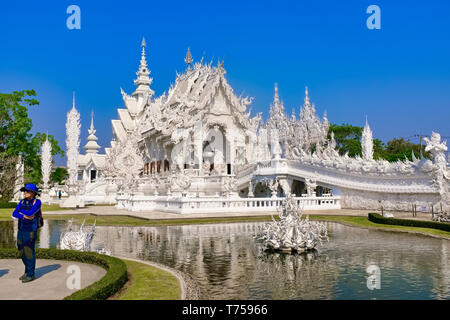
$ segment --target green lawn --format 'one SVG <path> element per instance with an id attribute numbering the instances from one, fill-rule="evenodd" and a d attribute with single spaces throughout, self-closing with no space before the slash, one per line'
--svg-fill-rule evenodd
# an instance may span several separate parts
<path id="1" fill-rule="evenodd" d="M 14 210 L 14 208 L 0 208 L 0 221 L 3 220 L 7 220 L 11 219 L 11 215 Z M 43 204 L 41 208 L 45 215 L 45 211 L 52 211 L 65 210 L 69 210 L 71 209 L 60 208 L 59 205 L 51 205 Z"/>
<path id="2" fill-rule="evenodd" d="M 133 261 L 122 259 L 126 264 L 129 277 L 129 281 L 125 285 L 120 291 L 121 292 L 110 298 L 113 300 L 177 300 L 181 299 L 181 288 L 178 279 L 170 273 L 149 265 Z"/>
<path id="3" fill-rule="evenodd" d="M 423 228 L 403 226 L 391 225 L 379 224 L 369 221 L 367 217 L 343 216 L 322 216 L 318 215 L 316 216 L 310 216 L 310 219 L 313 220 L 332 221 L 339 222 L 350 225 L 360 227 L 371 228 L 375 228 L 384 230 L 389 231 L 404 231 L 415 232 L 434 235 L 444 237 L 450 239 L 450 232 L 429 228 Z"/>
<path id="4" fill-rule="evenodd" d="M 74 223 L 82 223 L 84 219 L 87 224 L 93 224 L 96 219 L 97 225 L 108 225 L 112 226 L 116 225 L 131 226 L 147 226 L 170 225 L 202 224 L 213 223 L 239 222 L 260 221 L 269 221 L 271 216 L 243 217 L 234 217 L 212 218 L 191 218 L 169 219 L 157 219 L 151 220 L 128 216 L 108 215 L 78 214 L 58 214 L 46 215 L 44 211 L 44 220 L 69 220 L 73 218 Z M 11 209 L 6 213 L 2 214 L 0 210 L 0 220 L 7 220 L 11 219 Z"/>

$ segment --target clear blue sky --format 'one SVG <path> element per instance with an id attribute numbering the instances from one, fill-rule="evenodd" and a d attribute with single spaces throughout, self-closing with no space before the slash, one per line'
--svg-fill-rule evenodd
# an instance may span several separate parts
<path id="1" fill-rule="evenodd" d="M 65 115 L 71 107 L 72 92 L 76 91 L 77 107 L 82 117 L 81 145 L 85 145 L 91 110 L 95 112 L 95 123 L 100 146 L 108 146 L 112 135 L 110 120 L 117 117 L 117 108 L 123 106 L 119 88 L 132 93 L 140 56 L 140 43 L 143 36 L 147 39 L 147 59 L 154 79 L 152 87 L 158 95 L 166 91 L 178 72 L 185 71 L 184 58 L 188 45 L 196 62 L 204 56 L 206 61 L 224 59 L 228 80 L 237 94 L 253 96 L 252 112 L 263 112 L 266 118 L 272 100 L 274 83 L 278 81 L 280 93 L 289 114 L 294 107 L 298 113 L 303 100 L 305 85 L 309 87 L 311 97 L 321 116 L 326 109 L 331 123 L 363 125 L 367 114 L 375 137 L 385 142 L 395 137 L 410 137 L 416 133 L 430 134 L 432 129 L 450 137 L 450 1 L 442 0 L 412 1 L 347 0 L 221 1 L 133 1 L 76 1 L 9 1 L 2 3 L 0 14 L 0 92 L 35 88 L 41 105 L 31 112 L 35 130 L 54 134 L 65 149 Z M 381 7 L 381 30 L 370 30 L 366 28 L 367 8 L 371 3 Z M 81 8 L 81 30 L 70 30 L 66 28 L 67 6 L 75 4 Z"/>

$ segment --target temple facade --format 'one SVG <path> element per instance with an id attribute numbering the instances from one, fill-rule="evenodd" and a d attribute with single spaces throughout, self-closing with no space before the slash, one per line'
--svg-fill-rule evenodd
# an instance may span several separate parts
<path id="1" fill-rule="evenodd" d="M 116 203 L 117 207 L 132 210 L 154 210 L 185 213 L 195 212 L 274 211 L 285 195 L 291 192 L 305 209 L 361 208 L 378 210 L 382 206 L 388 210 L 410 210 L 413 204 L 432 210 L 443 211 L 450 209 L 449 183 L 450 169 L 444 153 L 447 149 L 446 143 L 441 141 L 439 134 L 433 133 L 427 143 L 427 148 L 433 156 L 431 160 L 422 158 L 391 163 L 383 160 L 374 160 L 372 131 L 366 119 L 362 140 L 362 157 L 354 158 L 337 153 L 334 135 L 328 136 L 329 123 L 326 113 L 320 118 L 306 88 L 303 106 L 288 117 L 276 83 L 268 120 L 264 122 L 260 113 L 252 116 L 249 107 L 253 99 L 236 95 L 226 79 L 223 61 L 214 66 L 201 61 L 194 63 L 189 48 L 185 58 L 186 70 L 178 76 L 167 92 L 157 97 L 151 87 L 153 81 L 146 57 L 146 43 L 143 39 L 140 63 L 134 83 L 137 88 L 130 95 L 121 89 L 124 107 L 118 110 L 118 118 L 112 120 L 113 140 L 101 155 L 92 121 L 85 154 L 78 156 L 79 196 L 86 201 Z"/>

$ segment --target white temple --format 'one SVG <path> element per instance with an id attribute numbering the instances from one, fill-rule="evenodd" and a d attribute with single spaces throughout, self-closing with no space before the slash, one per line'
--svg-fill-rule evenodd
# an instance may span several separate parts
<path id="1" fill-rule="evenodd" d="M 118 119 L 112 120 L 113 139 L 103 155 L 98 153 L 99 148 L 92 119 L 85 153 L 77 157 L 79 196 L 84 202 L 115 203 L 117 207 L 135 211 L 148 210 L 187 213 L 274 211 L 286 194 L 294 194 L 297 202 L 305 209 L 331 209 L 348 208 L 377 210 L 382 206 L 388 210 L 410 210 L 413 204 L 426 207 L 437 206 L 450 212 L 450 170 L 444 154 L 447 149 L 446 142 L 441 142 L 439 134 L 433 133 L 431 140 L 426 140 L 428 149 L 433 155 L 433 160 L 423 159 L 404 160 L 393 163 L 383 160 L 374 160 L 372 132 L 366 119 L 362 140 L 363 157 L 352 158 L 347 155 L 342 156 L 337 152 L 334 134 L 327 138 L 329 123 L 326 114 L 320 119 L 306 89 L 304 102 L 297 119 L 295 112 L 289 117 L 286 113 L 276 85 L 268 121 L 264 123 L 260 113 L 252 117 L 248 109 L 253 99 L 236 95 L 226 79 L 222 61 L 215 66 L 201 62 L 194 63 L 189 48 L 185 58 L 186 70 L 178 76 L 167 92 L 155 98 L 145 52 L 146 44 L 143 39 L 140 63 L 135 82 L 136 89 L 130 96 L 121 89 L 125 108 L 118 109 Z"/>

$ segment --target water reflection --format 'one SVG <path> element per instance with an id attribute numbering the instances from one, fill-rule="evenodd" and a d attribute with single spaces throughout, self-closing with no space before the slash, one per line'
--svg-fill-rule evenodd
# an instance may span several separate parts
<path id="1" fill-rule="evenodd" d="M 449 241 L 415 235 L 354 228 L 327 222 L 330 240 L 313 253 L 297 255 L 290 255 L 264 252 L 261 244 L 255 242 L 252 237 L 259 223 L 234 223 L 228 224 L 151 227 L 110 227 L 98 226 L 91 245 L 93 250 L 105 247 L 115 254 L 159 262 L 192 275 L 200 285 L 202 298 L 207 299 L 450 299 Z M 55 247 L 65 226 L 63 221 L 47 221 L 38 238 L 40 247 Z M 14 247 L 16 241 L 13 222 L 0 222 L 0 247 Z M 370 291 L 366 285 L 367 275 L 365 269 L 372 264 L 378 265 L 381 270 L 381 289 Z"/>

